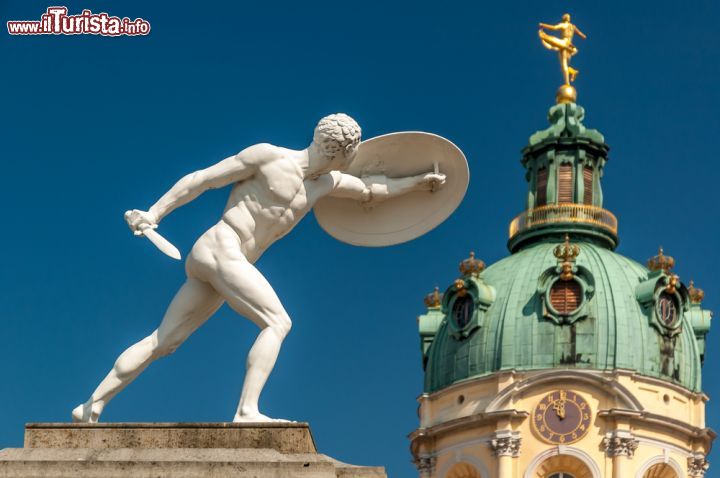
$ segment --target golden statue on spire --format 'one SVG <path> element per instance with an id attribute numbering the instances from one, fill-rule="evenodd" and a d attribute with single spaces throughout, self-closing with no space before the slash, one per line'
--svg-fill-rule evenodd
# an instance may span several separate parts
<path id="1" fill-rule="evenodd" d="M 540 23 L 540 29 L 538 33 L 542 43 L 547 49 L 553 50 L 559 52 L 559 57 L 564 77 L 564 83 L 557 92 L 557 102 L 561 103 L 576 102 L 577 93 L 570 83 L 574 81 L 579 71 L 569 66 L 570 59 L 579 51 L 572 42 L 575 32 L 583 39 L 588 38 L 575 25 L 571 23 L 570 15 L 566 13 L 562 17 L 562 21 L 555 25 Z M 558 37 L 551 35 L 544 31 L 545 29 L 549 30 L 560 31 L 562 36 Z"/>

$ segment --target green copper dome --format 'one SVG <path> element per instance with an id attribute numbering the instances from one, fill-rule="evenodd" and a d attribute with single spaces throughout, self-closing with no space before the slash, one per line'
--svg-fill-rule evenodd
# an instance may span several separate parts
<path id="1" fill-rule="evenodd" d="M 426 302 L 428 313 L 419 317 L 426 392 L 436 391 L 457 382 L 505 370 L 533 370 L 565 368 L 610 370 L 626 369 L 675 383 L 695 391 L 701 390 L 701 367 L 711 314 L 700 306 L 702 294 L 684 286 L 672 272 L 673 259 L 660 254 L 646 267 L 613 251 L 618 242 L 616 217 L 602 208 L 601 178 L 609 149 L 600 133 L 582 126 L 583 108 L 572 103 L 556 105 L 549 111 L 550 128 L 532 135 L 522 154 L 529 190 L 526 210 L 511 223 L 509 244 L 511 255 L 484 270 L 484 263 L 472 257 L 461 264 L 462 277 L 446 289 L 441 301 Z"/>
<path id="2" fill-rule="evenodd" d="M 652 277 L 661 282 L 663 274 L 656 275 L 636 262 L 590 242 L 578 242 L 580 250 L 576 263 L 593 283 L 593 291 L 585 301 L 582 317 L 571 323 L 559 323 L 545 316 L 542 290 L 544 273 L 555 269 L 558 262 L 552 250 L 563 241 L 559 236 L 534 244 L 492 265 L 473 280 L 493 287 L 497 295 L 491 306 L 479 316 L 478 326 L 467 338 L 459 340 L 451 334 L 454 317 L 449 313 L 440 324 L 428 353 L 425 386 L 426 391 L 435 391 L 459 381 L 503 370 L 532 370 L 567 367 L 610 370 L 618 368 L 634 370 L 642 374 L 673 381 L 693 390 L 700 390 L 700 353 L 688 313 L 683 314 L 681 330 L 675 337 L 668 338 L 651 325 L 656 307 L 643 307 L 637 296 L 637 289 Z M 454 286 L 445 293 L 449 312 L 450 308 Z M 680 289 L 681 302 L 686 300 L 686 292 Z"/>

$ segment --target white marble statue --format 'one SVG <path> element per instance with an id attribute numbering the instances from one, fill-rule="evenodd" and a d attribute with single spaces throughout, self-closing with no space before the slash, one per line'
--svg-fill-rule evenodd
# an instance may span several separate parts
<path id="1" fill-rule="evenodd" d="M 270 284 L 253 265 L 271 244 L 288 233 L 313 207 L 318 200 L 326 196 L 348 198 L 370 206 L 407 192 L 436 190 L 445 184 L 445 174 L 433 172 L 398 178 L 373 175 L 369 181 L 345 173 L 356 155 L 360 143 L 361 129 L 353 119 L 343 113 L 324 117 L 315 129 L 312 143 L 302 152 L 268 144 L 256 144 L 208 168 L 190 174 L 182 178 L 147 211 L 134 210 L 125 215 L 131 229 L 138 236 L 154 228 L 164 217 L 209 189 L 232 185 L 226 208 L 220 220 L 197 240 L 186 260 L 187 279 L 171 302 L 159 327 L 147 337 L 125 350 L 88 400 L 71 411 L 73 420 L 79 422 L 96 422 L 109 401 L 129 384 L 153 361 L 174 351 L 226 301 L 236 312 L 252 320 L 261 330 L 247 357 L 247 370 L 234 422 L 272 421 L 259 412 L 258 403 L 261 392 L 275 363 L 283 341 L 291 327 L 291 320 Z"/>

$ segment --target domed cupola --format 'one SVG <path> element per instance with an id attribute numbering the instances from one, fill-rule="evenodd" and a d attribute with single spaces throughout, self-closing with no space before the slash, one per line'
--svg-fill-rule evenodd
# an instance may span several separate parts
<path id="1" fill-rule="evenodd" d="M 701 366 L 711 313 L 702 309 L 690 291 L 671 270 L 675 261 L 661 252 L 646 267 L 613 251 L 618 243 L 616 218 L 602 207 L 603 198 L 600 181 L 609 151 L 600 132 L 582 126 L 584 108 L 574 103 L 560 103 L 549 109 L 550 128 L 533 134 L 521 157 L 529 185 L 526 211 L 511 222 L 509 246 L 512 255 L 488 267 L 473 255 L 461 263 L 461 276 L 443 292 L 420 319 L 426 392 L 436 391 L 463 380 L 505 370 L 540 370 L 560 367 L 595 370 L 623 369 L 673 382 L 693 391 L 701 390 Z"/>

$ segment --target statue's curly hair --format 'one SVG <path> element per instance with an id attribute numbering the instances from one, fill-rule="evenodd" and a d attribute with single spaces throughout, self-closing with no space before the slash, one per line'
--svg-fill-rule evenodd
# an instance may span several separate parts
<path id="1" fill-rule="evenodd" d="M 361 128 L 354 119 L 343 113 L 338 113 L 323 117 L 318 123 L 314 132 L 314 140 L 321 148 L 324 155 L 332 159 L 341 150 L 347 151 L 355 148 L 359 145 L 361 137 Z"/>

